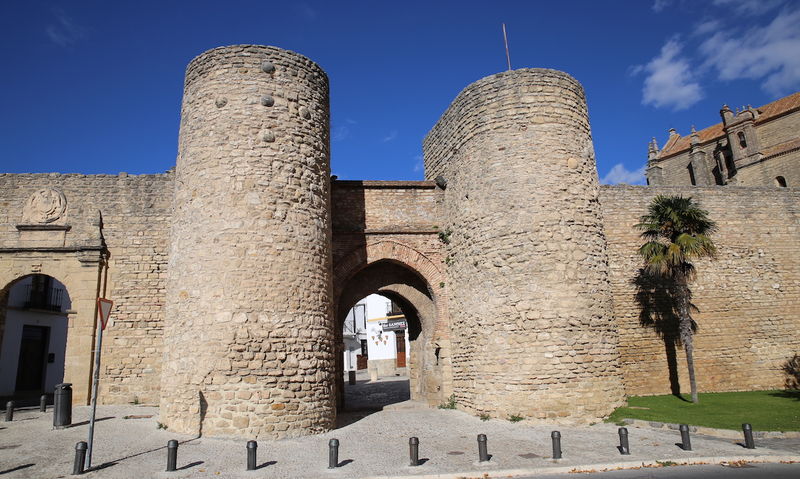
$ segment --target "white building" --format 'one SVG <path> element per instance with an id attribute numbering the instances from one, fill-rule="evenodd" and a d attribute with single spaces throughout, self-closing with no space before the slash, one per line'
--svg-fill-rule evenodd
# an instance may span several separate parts
<path id="1" fill-rule="evenodd" d="M 349 311 L 344 323 L 343 334 L 345 344 L 344 361 L 344 371 L 368 369 L 372 380 L 382 377 L 406 375 L 406 362 L 410 359 L 408 329 L 404 315 L 389 299 L 377 294 L 372 294 L 361 300 Z"/>
<path id="2" fill-rule="evenodd" d="M 67 330 L 68 330 L 67 312 L 71 306 L 70 301 L 63 284 L 49 276 L 37 274 L 23 278 L 10 288 L 5 323 L 0 350 L 0 396 L 35 397 L 43 393 L 53 394 L 54 386 L 63 381 Z"/>

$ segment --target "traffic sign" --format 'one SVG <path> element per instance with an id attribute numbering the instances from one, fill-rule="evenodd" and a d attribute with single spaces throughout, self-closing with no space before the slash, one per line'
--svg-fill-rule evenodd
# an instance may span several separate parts
<path id="1" fill-rule="evenodd" d="M 103 298 L 98 298 L 97 301 L 98 305 L 98 309 L 100 316 L 103 331 L 107 324 L 114 301 Z"/>

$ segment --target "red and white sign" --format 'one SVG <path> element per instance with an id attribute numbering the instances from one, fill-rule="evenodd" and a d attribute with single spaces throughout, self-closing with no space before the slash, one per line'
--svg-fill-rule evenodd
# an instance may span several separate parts
<path id="1" fill-rule="evenodd" d="M 98 298 L 97 301 L 98 305 L 98 309 L 103 331 L 107 324 L 114 301 L 103 298 Z"/>

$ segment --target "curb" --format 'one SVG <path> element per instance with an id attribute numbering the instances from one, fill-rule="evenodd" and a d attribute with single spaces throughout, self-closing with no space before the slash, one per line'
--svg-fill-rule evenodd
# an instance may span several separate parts
<path id="1" fill-rule="evenodd" d="M 718 437 L 728 439 L 743 439 L 743 433 L 741 430 L 719 429 L 700 426 L 695 426 L 689 425 L 689 430 L 693 433 Z M 660 430 L 679 430 L 679 424 L 666 423 L 636 419 L 624 418 L 623 422 L 627 425 L 638 427 Z M 775 438 L 779 439 L 796 438 L 800 438 L 800 431 L 788 431 L 784 432 L 778 431 L 759 431 L 753 430 L 753 436 L 757 439 L 768 439 Z"/>
<path id="2" fill-rule="evenodd" d="M 659 463 L 669 462 L 678 465 L 698 465 L 742 462 L 753 463 L 795 463 L 800 462 L 800 455 L 778 456 L 773 455 L 769 456 L 715 456 L 684 459 L 670 459 L 638 461 L 565 466 L 541 467 L 518 469 L 468 471 L 456 473 L 423 474 L 417 475 L 391 475 L 367 476 L 361 479 L 482 479 L 488 477 L 511 477 L 529 475 L 558 474 L 593 472 L 604 472 L 613 470 L 666 467 Z"/>

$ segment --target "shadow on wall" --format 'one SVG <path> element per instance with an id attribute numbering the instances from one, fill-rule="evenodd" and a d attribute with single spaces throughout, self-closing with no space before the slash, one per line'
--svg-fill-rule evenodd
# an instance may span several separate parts
<path id="1" fill-rule="evenodd" d="M 800 400 L 800 354 L 796 354 L 783 365 L 782 369 L 786 375 L 785 385 L 786 389 L 797 391 L 797 399 Z"/>
<path id="2" fill-rule="evenodd" d="M 681 345 L 679 331 L 679 322 L 677 294 L 673 283 L 648 273 L 641 268 L 632 281 L 636 289 L 635 299 L 640 308 L 639 321 L 641 326 L 652 329 L 664 342 L 671 393 L 681 399 L 686 400 L 681 396 L 677 360 L 677 347 Z M 689 306 L 691 312 L 698 312 L 697 307 L 691 301 L 691 291 L 689 291 Z M 693 335 L 697 330 L 697 323 L 692 319 L 691 324 Z"/>

